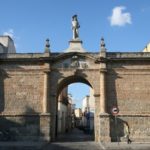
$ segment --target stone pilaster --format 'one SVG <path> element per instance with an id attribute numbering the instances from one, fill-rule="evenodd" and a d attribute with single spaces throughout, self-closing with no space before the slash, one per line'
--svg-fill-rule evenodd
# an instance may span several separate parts
<path id="1" fill-rule="evenodd" d="M 111 142 L 110 133 L 110 116 L 109 115 L 105 113 L 106 114 L 100 114 L 99 118 L 100 116 L 100 135 L 99 142 Z"/>
<path id="2" fill-rule="evenodd" d="M 51 134 L 50 132 L 51 137 L 51 141 L 55 141 L 57 132 L 57 101 L 55 93 L 54 95 L 51 95 L 50 98 L 51 103 L 50 101 L 50 106 L 51 120 Z"/>
<path id="3" fill-rule="evenodd" d="M 48 78 L 48 72 L 44 72 L 44 85 L 43 98 L 43 113 L 47 113 L 48 111 L 48 80 L 49 76 Z"/>
<path id="4" fill-rule="evenodd" d="M 50 125 L 51 127 L 51 117 L 50 113 L 44 113 L 46 114 L 41 114 L 40 117 L 40 138 L 39 136 L 40 140 L 40 141 L 44 141 L 47 142 L 51 141 L 50 130 L 51 130 Z"/>
<path id="5" fill-rule="evenodd" d="M 48 113 L 49 112 L 48 108 L 49 104 L 48 101 L 49 103 L 49 94 L 48 94 L 50 89 L 49 88 L 50 84 L 49 86 L 49 78 L 50 68 L 50 64 L 49 63 L 45 63 L 44 68 L 45 69 L 44 74 L 44 80 L 43 95 L 43 113 Z"/>
<path id="6" fill-rule="evenodd" d="M 94 120 L 94 127 L 95 131 L 94 129 L 95 135 L 95 141 L 98 142 L 99 141 L 100 131 L 100 119 L 98 113 L 99 115 L 100 109 L 99 107 L 95 107 Z M 99 106 L 100 104 L 100 94 L 94 94 L 95 104 L 95 106 Z"/>
<path id="7" fill-rule="evenodd" d="M 106 54 L 106 50 L 105 45 L 104 38 L 101 38 L 101 44 L 100 59 L 100 112 L 101 114 L 106 113 L 106 80 L 105 82 L 106 78 L 106 74 L 107 70 L 106 63 L 106 56 L 107 58 Z"/>
<path id="8" fill-rule="evenodd" d="M 100 113 L 106 113 L 106 69 L 102 68 L 100 70 Z"/>

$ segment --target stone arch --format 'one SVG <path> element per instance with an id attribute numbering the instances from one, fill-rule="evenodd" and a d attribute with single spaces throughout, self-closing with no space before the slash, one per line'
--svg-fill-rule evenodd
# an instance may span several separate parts
<path id="1" fill-rule="evenodd" d="M 67 53 L 56 56 L 58 58 L 53 61 L 52 70 L 51 74 L 50 75 L 50 85 L 54 85 L 51 87 L 50 101 L 51 123 L 51 136 L 52 140 L 55 140 L 56 134 L 57 133 L 56 129 L 57 125 L 56 126 L 57 115 L 57 111 L 58 97 L 63 88 L 72 83 L 80 82 L 90 86 L 93 90 L 94 94 L 93 94 L 95 101 L 95 106 L 96 106 L 95 110 L 94 121 L 95 141 L 98 141 L 99 139 L 99 135 L 100 123 L 99 119 L 100 107 L 100 78 L 99 65 L 97 64 L 95 64 L 95 57 L 92 56 L 94 55 L 86 54 L 88 53 L 84 54 L 75 52 L 73 53 Z M 72 67 L 70 66 L 71 62 L 71 60 L 73 56 L 78 56 L 79 60 L 88 64 L 88 66 L 87 68 L 77 67 L 79 66 Z M 67 64 L 67 68 L 65 65 L 63 64 Z"/>
<path id="2" fill-rule="evenodd" d="M 61 80 L 57 87 L 57 97 L 58 95 L 64 87 L 70 84 L 78 82 L 83 83 L 90 86 L 92 89 L 93 87 L 89 81 L 83 77 L 79 75 L 71 75 L 73 76 L 66 77 L 66 78 Z"/>
<path id="3" fill-rule="evenodd" d="M 56 96 L 56 103 L 55 103 L 57 106 L 58 102 L 58 97 L 60 93 L 63 89 L 64 88 L 68 85 L 73 83 L 77 83 L 78 82 L 83 83 L 87 85 L 93 89 L 95 101 L 95 105 L 97 105 L 96 103 L 97 97 L 95 97 L 95 92 L 94 85 L 90 82 L 92 81 L 90 81 L 85 77 L 81 75 L 83 74 L 76 75 L 75 73 L 74 75 L 66 76 L 66 77 L 61 79 L 57 84 L 57 88 L 55 89 L 57 89 Z M 55 137 L 57 134 L 57 123 L 55 125 Z M 57 122 L 57 108 L 56 111 L 56 119 L 55 121 Z M 95 126 L 95 122 L 94 125 L 95 127 L 94 127 L 96 130 L 97 132 L 97 126 Z M 95 116 L 97 116 L 97 115 L 96 113 L 94 117 L 94 118 L 97 120 L 97 118 L 95 118 Z M 96 134 L 95 136 L 95 141 L 96 139 Z"/>

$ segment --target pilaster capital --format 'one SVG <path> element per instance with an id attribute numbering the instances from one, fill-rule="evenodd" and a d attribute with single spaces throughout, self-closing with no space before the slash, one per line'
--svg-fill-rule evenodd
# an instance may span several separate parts
<path id="1" fill-rule="evenodd" d="M 103 112 L 99 114 L 100 118 L 107 117 L 109 117 L 111 115 L 105 112 Z"/>
<path id="2" fill-rule="evenodd" d="M 51 116 L 51 113 L 49 112 L 44 112 L 40 113 L 40 116 Z"/>
<path id="3" fill-rule="evenodd" d="M 43 68 L 43 72 L 45 73 L 49 73 L 51 70 L 50 63 L 45 62 Z"/>
<path id="4" fill-rule="evenodd" d="M 106 73 L 107 71 L 107 69 L 105 68 L 100 68 L 100 73 Z"/>
<path id="5" fill-rule="evenodd" d="M 46 73 L 44 74 L 48 74 L 52 71 L 50 69 L 46 69 L 42 72 Z"/>
<path id="6" fill-rule="evenodd" d="M 92 96 L 96 97 L 100 97 L 100 96 L 99 92 L 98 94 L 95 94 Z"/>
<path id="7" fill-rule="evenodd" d="M 105 57 L 101 56 L 95 60 L 95 63 L 106 63 L 107 62 L 107 58 Z"/>

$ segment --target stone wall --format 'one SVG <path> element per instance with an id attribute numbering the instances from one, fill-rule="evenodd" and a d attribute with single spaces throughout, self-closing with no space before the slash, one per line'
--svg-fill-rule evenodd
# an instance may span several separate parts
<path id="1" fill-rule="evenodd" d="M 130 139 L 134 142 L 149 142 L 150 138 L 150 127 L 149 129 L 150 123 L 150 115 L 118 115 L 116 118 L 116 123 L 115 121 L 115 117 L 111 116 L 110 117 L 110 124 L 111 128 L 110 129 L 110 133 L 111 141 L 117 141 L 117 136 L 119 141 L 126 141 L 125 135 L 126 137 L 125 125 L 126 121 L 128 123 L 130 132 Z"/>
<path id="2" fill-rule="evenodd" d="M 137 63 L 129 62 L 125 62 L 123 63 L 112 63 L 112 65 L 109 65 L 109 67 L 107 75 L 107 81 L 106 79 L 107 85 L 107 100 L 108 112 L 110 112 L 111 108 L 113 105 L 117 105 L 119 107 L 120 111 L 121 114 L 125 113 L 140 114 L 145 114 L 150 113 L 150 103 L 149 99 L 150 83 L 149 77 L 150 79 L 150 63 L 142 64 Z"/>
<path id="3" fill-rule="evenodd" d="M 149 98 L 150 84 L 149 77 L 150 79 L 150 74 L 147 72 L 142 71 L 142 72 L 131 71 L 129 72 L 116 72 L 112 74 L 109 74 L 108 72 L 107 79 L 107 97 L 108 111 L 109 113 L 113 105 L 117 105 L 120 109 L 120 113 L 135 113 L 133 114 L 140 113 L 145 113 L 145 114 L 150 112 L 150 105 Z"/>
<path id="4" fill-rule="evenodd" d="M 107 83 L 106 89 L 107 93 L 107 110 L 110 115 L 111 113 L 111 108 L 116 105 L 119 109 L 119 115 L 117 118 L 117 131 L 115 131 L 115 118 L 111 116 L 110 117 L 110 134 L 112 142 L 117 140 L 116 136 L 118 136 L 120 141 L 124 141 L 125 139 L 125 135 L 124 131 L 125 129 L 125 125 L 124 127 L 125 122 L 128 123 L 130 130 L 130 136 L 133 141 L 149 141 L 150 137 L 150 126 L 149 122 L 150 116 L 150 100 L 149 102 L 150 95 L 149 90 L 150 92 L 150 62 L 146 61 L 140 61 L 142 62 L 136 61 L 117 61 L 119 62 L 114 62 L 110 64 L 109 63 L 107 64 L 108 68 L 106 83 Z"/>
<path id="5" fill-rule="evenodd" d="M 0 73 L 1 71 L 0 82 L 0 88 L 2 92 L 0 95 L 1 99 L 1 105 L 0 103 L 1 112 L 8 114 L 18 114 L 22 113 L 23 114 L 27 112 L 30 112 L 30 109 L 33 110 L 38 113 L 41 112 L 42 112 L 42 101 L 41 101 L 43 97 L 43 81 L 44 77 L 42 72 L 34 70 L 33 71 L 34 66 L 30 66 L 30 69 L 32 69 L 32 71 L 30 70 L 26 70 L 26 68 L 23 69 L 24 66 L 19 65 L 16 67 L 15 67 L 12 65 L 5 66 L 7 65 L 3 66 L 1 66 Z"/>
<path id="6" fill-rule="evenodd" d="M 148 141 L 150 136 L 150 108 L 149 94 L 150 88 L 150 63 L 149 61 L 150 55 L 145 53 L 125 54 L 117 53 L 111 54 L 107 54 L 108 57 L 106 61 L 107 66 L 105 70 L 106 78 L 106 84 L 102 83 L 106 86 L 106 114 L 100 114 L 101 110 L 104 105 L 102 105 L 100 100 L 104 93 L 100 92 L 104 90 L 105 87 L 101 90 L 99 85 L 103 82 L 100 78 L 100 66 L 101 62 L 95 64 L 97 56 L 97 54 L 89 54 L 87 53 L 83 54 L 78 54 L 81 66 L 69 66 L 70 59 L 75 55 L 73 54 L 55 54 L 51 57 L 47 56 L 44 54 L 14 54 L 0 55 L 0 126 L 7 135 L 7 129 L 15 135 L 13 140 L 31 140 L 55 140 L 56 131 L 57 105 L 57 97 L 60 91 L 66 86 L 75 82 L 82 82 L 92 87 L 94 91 L 95 105 L 95 140 L 104 142 L 112 141 L 116 141 L 116 137 L 118 136 L 120 141 L 124 141 L 124 123 L 127 122 L 130 128 L 131 138 L 134 141 Z M 111 114 L 111 109 L 114 105 L 118 107 L 120 111 L 117 120 L 118 131 L 115 133 L 116 126 L 115 119 Z M 42 114 L 44 109 L 45 111 L 48 114 Z M 100 60 L 105 64 L 105 58 L 104 60 Z M 31 129 L 32 133 L 28 133 Z M 46 72 L 46 78 L 44 77 Z"/>
<path id="7" fill-rule="evenodd" d="M 23 140 L 27 141 L 34 140 L 32 141 L 43 140 L 50 140 L 50 114 L 42 114 L 43 104 L 44 81 L 44 71 L 43 73 L 44 66 L 42 63 L 36 62 L 28 62 L 24 61 L 19 63 L 14 61 L 10 63 L 9 61 L 7 62 L 1 62 L 0 67 L 0 104 L 0 131 L 2 134 L 0 140 L 22 141 Z"/>
<path id="8" fill-rule="evenodd" d="M 1 134 L 0 139 L 2 141 L 36 141 L 40 140 L 45 141 L 49 141 L 50 139 L 50 127 L 49 129 L 50 123 L 50 115 L 48 114 L 43 115 L 37 114 L 25 114 L 23 115 L 1 115 L 0 118 L 0 130 Z"/>

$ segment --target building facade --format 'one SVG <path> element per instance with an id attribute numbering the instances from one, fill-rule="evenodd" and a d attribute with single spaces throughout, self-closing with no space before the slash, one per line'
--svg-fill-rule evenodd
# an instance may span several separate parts
<path id="1" fill-rule="evenodd" d="M 82 112 L 81 108 L 77 108 L 74 110 L 75 118 L 75 127 L 79 127 L 82 126 Z"/>
<path id="2" fill-rule="evenodd" d="M 58 98 L 58 105 L 57 120 L 57 131 L 58 135 L 60 132 L 61 134 L 67 132 L 68 132 L 72 129 L 73 121 L 74 119 L 72 115 L 74 110 L 73 106 L 71 105 L 73 105 L 73 101 L 71 96 L 68 93 L 68 87 L 65 87 L 61 92 Z"/>
<path id="3" fill-rule="evenodd" d="M 0 53 L 16 53 L 16 51 L 13 40 L 8 36 L 0 36 Z"/>

